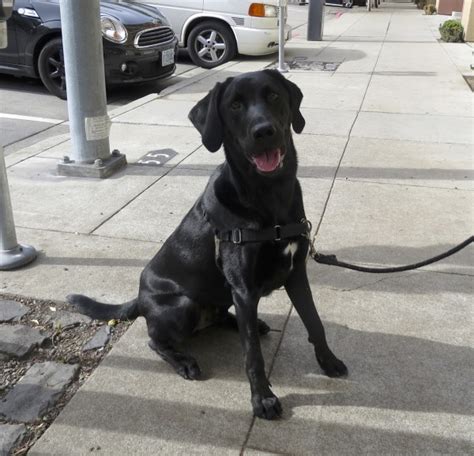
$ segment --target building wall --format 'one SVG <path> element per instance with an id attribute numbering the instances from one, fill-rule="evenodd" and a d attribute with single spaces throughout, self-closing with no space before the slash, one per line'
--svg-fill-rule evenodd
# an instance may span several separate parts
<path id="1" fill-rule="evenodd" d="M 465 41 L 472 42 L 474 41 L 474 4 L 473 0 L 464 0 L 464 4 L 462 17 L 462 21 L 461 21 L 465 31 L 465 38 L 464 36 Z"/>
<path id="2" fill-rule="evenodd" d="M 437 0 L 436 5 L 436 9 L 437 7 L 438 14 L 445 15 L 450 15 L 453 11 L 457 12 L 461 12 L 463 9 L 463 0 Z"/>

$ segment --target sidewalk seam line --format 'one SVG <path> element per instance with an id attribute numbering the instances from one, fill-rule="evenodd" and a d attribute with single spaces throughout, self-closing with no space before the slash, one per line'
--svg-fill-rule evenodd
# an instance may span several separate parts
<path id="1" fill-rule="evenodd" d="M 361 109 L 360 112 L 367 113 L 383 114 L 394 115 L 407 115 L 428 117 L 448 117 L 465 119 L 469 119 L 474 120 L 474 115 L 458 115 L 454 114 L 434 113 L 424 112 L 426 113 L 406 112 L 394 112 L 377 110 L 373 110 Z"/>
<path id="2" fill-rule="evenodd" d="M 382 185 L 403 186 L 419 188 L 426 188 L 440 190 L 460 191 L 473 192 L 474 189 L 457 188 L 447 187 L 441 187 L 426 185 L 415 184 L 392 182 L 386 182 L 369 180 L 359 179 L 355 179 L 348 177 L 336 177 L 336 180 L 341 180 L 339 181 L 347 182 Z M 473 181 L 470 178 L 468 181 L 469 182 Z"/>
<path id="3" fill-rule="evenodd" d="M 4 144 L 3 147 L 5 148 L 13 146 L 15 144 L 28 139 L 45 132 L 58 126 L 60 126 L 69 121 L 65 120 L 61 122 L 50 126 L 42 130 L 38 131 L 20 139 L 21 140 L 10 142 L 12 143 Z M 15 151 L 11 153 L 13 154 L 19 151 Z"/>
<path id="4" fill-rule="evenodd" d="M 334 187 L 336 182 L 339 171 L 349 143 L 351 139 L 351 135 L 360 113 L 362 109 L 364 103 L 379 60 L 385 43 L 386 35 L 385 33 L 384 39 L 382 43 L 378 52 L 377 58 L 375 62 L 372 70 L 363 96 L 355 117 L 350 128 L 348 133 L 346 142 L 343 149 L 341 156 L 338 162 L 328 194 L 325 202 L 323 208 L 321 215 L 313 236 L 313 241 L 314 243 L 321 227 L 332 193 Z M 386 31 L 387 32 L 393 16 L 393 13 L 391 13 L 389 19 Z M 365 13 L 367 14 L 362 17 L 364 17 L 369 13 Z"/>
<path id="5" fill-rule="evenodd" d="M 21 225 L 16 225 L 16 228 L 34 231 L 46 232 L 59 234 L 79 236 L 90 237 L 88 238 L 94 237 L 98 239 L 105 239 L 117 241 L 126 241 L 137 242 L 148 243 L 156 245 L 162 245 L 163 241 L 147 240 L 135 238 L 119 237 L 115 237 L 110 235 L 96 234 L 95 233 L 91 234 L 87 232 L 67 231 L 61 231 L 57 229 L 49 228 L 44 228 L 32 227 Z"/>
<path id="6" fill-rule="evenodd" d="M 45 148 L 36 153 L 34 153 L 10 165 L 5 166 L 7 169 L 17 165 L 32 158 L 40 158 L 45 159 L 45 158 L 58 160 L 58 158 L 56 157 L 40 157 L 39 155 L 49 150 L 67 142 L 70 141 L 70 135 L 68 138 L 61 141 Z M 12 155 L 16 153 L 17 152 L 21 152 L 21 148 L 19 151 L 15 151 Z M 47 139 L 46 137 L 45 140 Z"/>
<path id="7" fill-rule="evenodd" d="M 271 360 L 270 365 L 268 372 L 267 378 L 270 379 L 274 366 L 276 359 L 278 353 L 284 337 L 289 320 L 293 310 L 293 305 L 291 304 L 283 326 L 281 331 L 279 340 L 276 347 L 275 352 Z M 239 454 L 239 456 L 243 456 L 244 452 L 246 448 L 256 420 L 256 416 L 253 416 L 251 421 L 250 426 L 247 432 Z"/>
<path id="8" fill-rule="evenodd" d="M 138 193 L 131 199 L 125 204 L 115 211 L 108 217 L 94 228 L 88 233 L 89 235 L 93 234 L 102 226 L 109 221 L 116 215 L 133 202 L 145 192 L 175 169 L 185 160 L 198 150 L 203 145 L 199 145 L 184 157 L 178 162 L 177 162 L 175 166 L 168 168 L 162 168 L 168 171 L 166 171 L 149 185 L 144 188 L 143 190 Z"/>

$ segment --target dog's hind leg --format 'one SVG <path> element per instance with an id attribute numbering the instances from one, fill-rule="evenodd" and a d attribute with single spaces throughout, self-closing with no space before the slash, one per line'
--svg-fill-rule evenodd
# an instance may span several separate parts
<path id="1" fill-rule="evenodd" d="M 159 342 L 150 339 L 149 344 L 150 348 L 156 352 L 159 356 L 173 367 L 179 375 L 188 380 L 198 380 L 201 376 L 201 371 L 197 362 L 193 357 L 184 353 L 177 351 L 172 345 Z"/>
<path id="2" fill-rule="evenodd" d="M 199 307 L 195 302 L 184 296 L 173 296 L 160 299 L 160 305 L 155 307 L 153 311 L 145 316 L 148 328 L 148 333 L 150 337 L 149 345 L 160 357 L 171 365 L 179 375 L 186 379 L 191 380 L 199 379 L 201 375 L 201 371 L 196 360 L 191 356 L 177 350 L 175 345 L 191 335 L 197 326 L 200 314 Z"/>
<path id="3" fill-rule="evenodd" d="M 236 316 L 229 312 L 228 312 L 218 321 L 218 325 L 234 330 L 239 331 L 238 322 Z M 271 329 L 266 322 L 262 320 L 257 318 L 257 323 L 258 331 L 260 335 L 266 335 Z"/>

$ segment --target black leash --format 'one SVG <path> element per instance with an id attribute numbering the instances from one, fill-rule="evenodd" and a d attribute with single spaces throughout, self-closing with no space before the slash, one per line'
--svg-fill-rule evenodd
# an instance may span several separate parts
<path id="1" fill-rule="evenodd" d="M 309 254 L 314 261 L 318 263 L 345 268 L 361 272 L 370 273 L 392 273 L 413 270 L 434 263 L 450 256 L 465 248 L 470 244 L 474 242 L 474 236 L 470 237 L 460 244 L 445 252 L 431 258 L 415 263 L 403 266 L 389 267 L 368 267 L 356 265 L 338 260 L 335 254 L 328 255 L 317 252 L 314 246 L 314 239 L 311 243 L 310 235 L 312 227 L 311 223 L 307 219 L 302 219 L 299 223 L 295 223 L 286 225 L 279 225 L 261 230 L 243 229 L 235 229 L 227 231 L 215 231 L 216 251 L 216 261 L 219 257 L 218 252 L 218 242 L 231 242 L 235 244 L 239 244 L 270 241 L 281 241 L 285 239 L 291 239 L 300 236 L 307 237 L 310 242 L 310 250 Z"/>
<path id="2" fill-rule="evenodd" d="M 345 268 L 367 273 L 390 273 L 406 271 L 416 269 L 436 262 L 452 255 L 463 249 L 474 242 L 474 236 L 471 236 L 462 243 L 443 253 L 423 261 L 403 266 L 382 268 L 366 267 L 352 264 L 337 260 L 337 256 L 332 254 L 327 255 L 316 252 L 314 247 L 314 243 L 311 243 L 310 250 L 310 256 L 318 263 Z"/>

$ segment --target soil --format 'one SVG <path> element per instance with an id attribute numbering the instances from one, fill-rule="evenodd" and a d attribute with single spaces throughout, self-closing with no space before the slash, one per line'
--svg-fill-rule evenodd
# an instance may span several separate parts
<path id="1" fill-rule="evenodd" d="M 13 359 L 6 361 L 0 361 L 0 401 L 33 364 L 41 362 L 50 361 L 71 364 L 80 364 L 79 372 L 75 379 L 66 389 L 63 395 L 53 409 L 52 409 L 36 423 L 26 424 L 27 432 L 25 436 L 14 449 L 11 456 L 21 456 L 26 454 L 30 448 L 54 420 L 79 388 L 93 371 L 113 345 L 124 333 L 132 322 L 122 321 L 100 322 L 94 319 L 89 323 L 83 323 L 78 326 L 65 328 L 55 328 L 53 321 L 54 313 L 61 310 L 72 311 L 64 302 L 47 301 L 12 295 L 0 294 L 0 299 L 17 301 L 28 307 L 30 311 L 19 320 L 10 324 L 21 324 L 36 328 L 49 336 L 49 340 L 23 359 Z M 106 347 L 94 350 L 82 351 L 83 346 L 90 340 L 100 327 L 107 324 L 111 325 L 111 337 Z M 8 421 L 0 419 L 0 423 L 8 423 Z"/>

